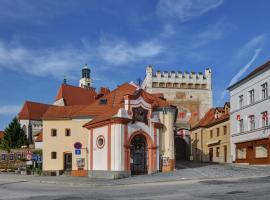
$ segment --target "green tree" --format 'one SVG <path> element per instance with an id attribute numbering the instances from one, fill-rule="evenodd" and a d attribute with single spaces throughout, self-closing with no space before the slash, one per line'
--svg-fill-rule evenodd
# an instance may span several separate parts
<path id="1" fill-rule="evenodd" d="M 10 152 L 11 149 L 21 148 L 21 146 L 26 145 L 28 145 L 26 135 L 20 125 L 16 117 L 15 117 L 4 131 L 4 136 L 2 140 L 0 145 L 1 149 L 3 149 L 9 152 Z"/>

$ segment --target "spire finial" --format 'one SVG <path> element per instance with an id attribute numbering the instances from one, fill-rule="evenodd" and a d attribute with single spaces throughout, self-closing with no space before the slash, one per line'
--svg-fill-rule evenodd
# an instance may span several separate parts
<path id="1" fill-rule="evenodd" d="M 63 84 L 66 85 L 67 84 L 67 80 L 66 75 L 64 75 Z"/>

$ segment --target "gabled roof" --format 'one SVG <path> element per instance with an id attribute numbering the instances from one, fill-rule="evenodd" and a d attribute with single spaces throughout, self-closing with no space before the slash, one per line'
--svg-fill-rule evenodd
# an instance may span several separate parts
<path id="1" fill-rule="evenodd" d="M 55 107 L 52 105 L 46 104 L 34 102 L 26 101 L 23 106 L 21 110 L 18 115 L 18 119 L 21 120 L 41 120 L 43 115 L 48 109 L 50 107 Z"/>
<path id="2" fill-rule="evenodd" d="M 84 125 L 86 126 L 105 120 L 112 118 L 112 116 L 116 114 L 120 108 L 124 108 L 124 97 L 129 96 L 134 98 L 138 95 L 142 95 L 145 98 L 152 102 L 152 106 L 162 107 L 166 107 L 170 106 L 165 100 L 158 97 L 152 95 L 142 90 L 137 90 L 137 88 L 131 84 L 125 83 L 116 88 L 116 89 L 105 95 L 99 99 L 97 99 L 89 105 L 72 106 L 56 107 L 50 107 L 47 111 L 43 116 L 43 119 L 62 119 L 79 118 L 83 117 L 88 118 L 95 118 L 86 124 Z"/>
<path id="3" fill-rule="evenodd" d="M 137 88 L 127 83 L 124 84 L 119 86 L 116 89 L 105 95 L 99 99 L 97 99 L 90 104 L 88 105 L 73 106 L 55 107 L 48 109 L 48 111 L 44 114 L 43 119 L 50 119 L 80 117 L 94 117 L 110 111 L 111 110 L 115 108 L 119 109 L 123 104 L 123 97 L 128 94 L 133 94 L 136 89 Z M 99 103 L 102 99 L 106 99 L 106 103 L 104 104 Z"/>
<path id="4" fill-rule="evenodd" d="M 158 97 L 154 96 L 149 93 L 148 93 L 141 89 L 137 90 L 138 89 L 134 86 L 130 84 L 124 84 L 123 87 L 128 87 L 133 89 L 128 92 L 130 93 L 123 93 L 121 87 L 119 87 L 119 91 L 116 93 L 120 93 L 120 95 L 115 99 L 118 99 L 113 106 L 104 112 L 103 112 L 94 119 L 91 121 L 85 124 L 84 127 L 90 126 L 97 123 L 110 119 L 115 115 L 116 115 L 119 109 L 124 107 L 124 97 L 126 97 L 129 99 L 136 99 L 140 96 L 142 96 L 144 99 L 146 101 L 152 105 L 154 107 L 170 107 L 170 103 L 169 105 L 165 100 Z"/>
<path id="5" fill-rule="evenodd" d="M 57 101 L 63 98 L 65 106 L 82 105 L 88 105 L 94 101 L 97 95 L 94 89 L 84 88 L 73 86 L 65 84 L 62 84 L 58 91 L 55 101 Z"/>
<path id="6" fill-rule="evenodd" d="M 230 114 L 225 112 L 225 106 L 223 108 L 221 107 L 212 108 L 208 110 L 208 111 L 200 121 L 191 128 L 191 131 L 195 130 L 199 128 L 206 128 L 217 124 L 228 120 L 230 119 Z M 216 118 L 215 115 L 217 111 L 221 114 Z M 225 105 L 228 105 L 228 104 L 225 103 Z"/>
<path id="7" fill-rule="evenodd" d="M 270 61 L 268 61 L 262 65 L 258 67 L 242 79 L 239 81 L 228 87 L 227 89 L 230 90 L 240 84 L 247 80 L 253 78 L 256 74 L 260 74 L 259 73 L 264 71 L 265 70 L 270 69 Z"/>

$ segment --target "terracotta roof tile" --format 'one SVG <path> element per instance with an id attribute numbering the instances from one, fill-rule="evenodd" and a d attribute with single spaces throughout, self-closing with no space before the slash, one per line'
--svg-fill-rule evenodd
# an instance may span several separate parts
<path id="1" fill-rule="evenodd" d="M 158 97 L 150 94 L 142 90 L 138 91 L 136 87 L 128 83 L 124 83 L 116 88 L 116 89 L 105 95 L 99 99 L 97 99 L 89 105 L 72 106 L 56 107 L 50 107 L 47 111 L 43 116 L 43 119 L 56 119 L 65 118 L 88 117 L 93 117 L 94 119 L 88 123 L 94 123 L 111 118 L 112 116 L 116 114 L 119 109 L 124 107 L 124 96 L 128 95 L 133 96 L 140 92 L 147 98 L 151 100 L 155 106 L 163 107 L 171 106 L 165 100 Z"/>
<path id="2" fill-rule="evenodd" d="M 26 120 L 40 120 L 42 119 L 42 115 L 47 111 L 49 107 L 53 107 L 55 106 L 41 103 L 26 101 L 23 106 L 21 110 L 18 115 L 18 119 L 21 120 L 25 119 Z"/>
<path id="3" fill-rule="evenodd" d="M 65 106 L 80 105 L 87 105 L 93 102 L 95 99 L 97 95 L 94 89 L 90 89 L 73 86 L 64 84 L 62 84 L 58 91 L 57 95 L 55 99 L 57 101 L 61 99 L 63 99 L 65 104 Z"/>
<path id="4" fill-rule="evenodd" d="M 208 111 L 200 121 L 191 128 L 191 130 L 194 130 L 200 128 L 208 127 L 213 126 L 213 125 L 223 121 L 228 120 L 230 119 L 230 115 L 229 113 L 225 114 L 225 110 L 224 107 L 215 107 L 217 108 L 212 108 L 208 110 Z M 222 115 L 217 118 L 215 118 L 215 111 L 218 110 L 220 113 Z"/>

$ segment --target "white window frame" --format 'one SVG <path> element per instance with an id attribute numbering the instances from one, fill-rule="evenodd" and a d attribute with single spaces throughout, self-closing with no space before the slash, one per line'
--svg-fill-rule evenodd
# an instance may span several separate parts
<path id="1" fill-rule="evenodd" d="M 253 115 L 251 115 L 247 118 L 249 118 L 249 130 L 254 130 L 256 126 L 255 121 L 255 116 Z"/>
<path id="2" fill-rule="evenodd" d="M 265 111 L 261 113 L 262 127 L 267 127 L 269 124 L 268 115 L 268 111 Z M 268 117 L 265 117 L 266 116 Z"/>
<path id="3" fill-rule="evenodd" d="M 262 95 L 262 99 L 266 99 L 268 96 L 268 83 L 266 82 L 262 84 L 261 87 Z"/>
<path id="4" fill-rule="evenodd" d="M 244 100 L 244 96 L 242 95 L 241 94 L 238 98 L 239 109 L 240 108 L 244 107 L 243 106 Z"/>
<path id="5" fill-rule="evenodd" d="M 241 118 L 238 122 L 238 132 L 240 133 L 244 131 L 244 120 L 242 119 Z"/>
<path id="6" fill-rule="evenodd" d="M 249 104 L 253 104 L 255 101 L 255 93 L 254 89 L 253 89 L 249 91 Z"/>

